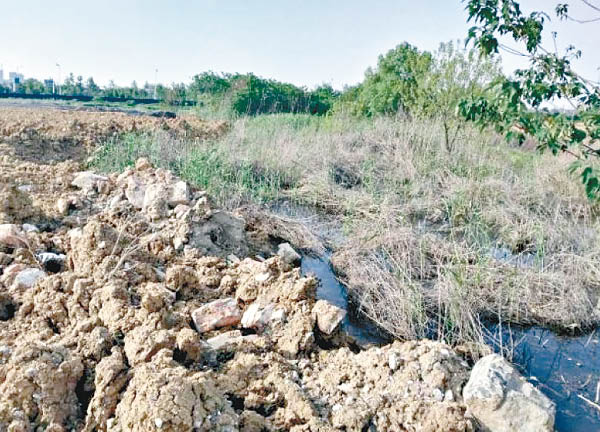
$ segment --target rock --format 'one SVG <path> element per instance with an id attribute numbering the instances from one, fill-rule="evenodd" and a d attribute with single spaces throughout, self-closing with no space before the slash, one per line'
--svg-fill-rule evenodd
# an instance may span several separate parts
<path id="1" fill-rule="evenodd" d="M 75 174 L 75 177 L 71 184 L 71 185 L 79 188 L 85 191 L 98 190 L 102 188 L 98 185 L 101 183 L 105 183 L 108 181 L 108 177 L 98 175 L 90 171 L 84 171 Z"/>
<path id="2" fill-rule="evenodd" d="M 0 278 L 0 282 L 4 283 L 6 286 L 10 286 L 16 277 L 20 272 L 26 268 L 25 264 L 18 263 L 12 264 L 5 268 Z"/>
<path id="3" fill-rule="evenodd" d="M 239 257 L 238 257 L 234 254 L 229 254 L 226 258 L 228 262 L 229 262 L 232 264 L 239 264 L 241 261 Z"/>
<path id="4" fill-rule="evenodd" d="M 289 243 L 283 243 L 279 245 L 277 254 L 281 257 L 284 262 L 290 265 L 297 265 L 301 262 L 301 257 L 292 247 Z"/>
<path id="5" fill-rule="evenodd" d="M 392 351 L 389 355 L 388 358 L 388 365 L 391 370 L 394 371 L 398 368 L 401 363 L 401 360 L 397 353 Z"/>
<path id="6" fill-rule="evenodd" d="M 255 275 L 254 279 L 258 282 L 263 283 L 261 282 L 266 282 L 271 276 L 269 272 L 264 272 L 256 275 Z"/>
<path id="7" fill-rule="evenodd" d="M 137 171 L 141 171 L 146 170 L 152 168 L 152 166 L 148 160 L 147 158 L 138 158 L 135 165 L 135 170 Z"/>
<path id="8" fill-rule="evenodd" d="M 179 219 L 183 217 L 186 213 L 190 211 L 191 209 L 188 205 L 182 204 L 178 204 L 174 209 L 174 213 L 177 219 L 178 218 Z"/>
<path id="9" fill-rule="evenodd" d="M 35 232 L 39 232 L 39 228 L 34 225 L 30 224 L 23 224 L 22 227 L 23 231 L 27 233 Z"/>
<path id="10" fill-rule="evenodd" d="M 193 311 L 191 315 L 197 330 L 202 333 L 218 328 L 229 326 L 233 326 L 239 324 L 241 319 L 241 312 L 235 299 L 231 298 L 226 298 L 213 301 Z"/>
<path id="11" fill-rule="evenodd" d="M 22 292 L 33 287 L 38 280 L 45 277 L 46 273 L 40 269 L 34 268 L 28 268 L 23 270 L 17 274 L 13 282 L 13 289 Z"/>
<path id="12" fill-rule="evenodd" d="M 169 186 L 168 205 L 173 208 L 179 205 L 186 205 L 190 203 L 189 195 L 190 195 L 188 186 L 185 181 L 179 181 Z"/>
<path id="13" fill-rule="evenodd" d="M 69 200 L 63 197 L 60 197 L 56 202 L 56 206 L 55 204 L 56 211 L 61 215 L 67 215 L 70 207 L 70 203 Z"/>
<path id="14" fill-rule="evenodd" d="M 244 328 L 250 328 L 258 331 L 262 331 L 273 322 L 279 321 L 280 323 L 285 317 L 285 311 L 281 308 L 277 309 L 275 304 L 272 303 L 262 307 L 260 304 L 255 302 L 248 307 L 244 313 L 242 318 L 241 323 Z"/>
<path id="15" fill-rule="evenodd" d="M 503 432 L 524 432 L 529 431 L 550 432 L 554 431 L 555 409 L 555 404 L 544 395 L 530 383 L 525 380 L 512 365 L 499 355 L 491 354 L 480 359 L 475 365 L 471 372 L 469 380 L 463 390 L 463 398 L 470 412 L 479 421 L 486 431 Z"/>
<path id="16" fill-rule="evenodd" d="M 346 311 L 324 300 L 320 300 L 315 303 L 312 312 L 315 318 L 320 331 L 327 335 L 331 334 L 335 331 L 346 316 Z"/>
<path id="17" fill-rule="evenodd" d="M 47 271 L 51 273 L 55 273 L 59 272 L 63 269 L 66 256 L 63 254 L 58 254 L 50 252 L 42 252 L 44 253 L 37 254 L 36 257 L 38 261 L 43 267 Z"/>
<path id="18" fill-rule="evenodd" d="M 146 189 L 143 202 L 142 210 L 151 220 L 155 220 L 163 218 L 167 216 L 168 209 L 167 205 L 168 191 L 166 187 L 160 184 L 151 184 Z"/>
<path id="19" fill-rule="evenodd" d="M 16 248 L 21 247 L 29 247 L 28 239 L 25 234 L 21 232 L 18 226 L 13 224 L 0 224 L 0 245 L 10 247 Z"/>
<path id="20" fill-rule="evenodd" d="M 24 192 L 28 193 L 32 192 L 34 188 L 33 185 L 29 184 L 23 184 L 25 185 L 20 185 L 16 188 L 21 192 Z"/>
<path id="21" fill-rule="evenodd" d="M 209 347 L 213 350 L 217 351 L 237 343 L 241 341 L 243 337 L 241 332 L 238 330 L 233 330 L 228 332 L 222 333 L 209 339 L 206 341 Z"/>
<path id="22" fill-rule="evenodd" d="M 144 202 L 144 198 L 146 190 L 146 186 L 140 179 L 135 176 L 131 176 L 127 178 L 127 186 L 125 190 L 125 195 L 128 200 L 134 207 L 138 209 L 142 209 Z"/>

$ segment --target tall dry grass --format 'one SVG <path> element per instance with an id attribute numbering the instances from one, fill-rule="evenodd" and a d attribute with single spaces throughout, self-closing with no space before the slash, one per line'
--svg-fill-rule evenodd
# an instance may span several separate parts
<path id="1" fill-rule="evenodd" d="M 315 207 L 339 219 L 347 240 L 336 245 L 333 261 L 359 310 L 397 338 L 409 339 L 434 335 L 455 344 L 485 340 L 485 320 L 548 325 L 564 330 L 582 329 L 597 324 L 600 314 L 597 307 L 600 290 L 597 205 L 586 200 L 578 180 L 567 173 L 568 160 L 509 145 L 492 134 L 463 127 L 451 153 L 445 148 L 442 124 L 396 118 L 359 119 L 344 117 L 317 118 L 303 115 L 274 115 L 234 119 L 230 132 L 219 139 L 190 145 L 172 142 L 177 159 L 168 166 L 192 181 L 204 185 L 223 206 L 235 207 L 246 202 L 270 203 L 280 198 Z M 151 138 L 145 151 L 157 155 L 156 162 L 167 159 Z M 106 155 L 119 154 L 113 148 Z"/>

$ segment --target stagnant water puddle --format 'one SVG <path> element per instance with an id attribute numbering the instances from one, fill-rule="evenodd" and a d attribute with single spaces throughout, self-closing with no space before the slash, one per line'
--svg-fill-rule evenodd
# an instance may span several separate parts
<path id="1" fill-rule="evenodd" d="M 502 331 L 491 325 L 490 332 L 497 341 L 501 332 L 504 346 L 513 346 L 513 360 L 525 377 L 556 403 L 557 407 L 555 428 L 559 432 L 575 432 L 600 431 L 600 410 L 592 404 L 597 402 L 600 406 L 600 331 L 577 337 L 560 336 L 547 329 L 536 327 L 523 328 L 517 326 L 503 327 Z M 348 310 L 348 297 L 346 287 L 338 281 L 332 269 L 328 254 L 321 256 L 303 256 L 301 267 L 302 273 L 316 276 L 320 281 L 317 291 L 317 298 L 327 300 L 337 306 Z M 344 330 L 361 345 L 387 343 L 386 339 L 380 335 L 375 327 L 349 314 L 342 324 Z"/>
<path id="2" fill-rule="evenodd" d="M 313 275 L 319 280 L 319 284 L 317 288 L 317 298 L 326 300 L 332 304 L 348 311 L 348 297 L 346 287 L 338 281 L 331 267 L 329 255 L 327 254 L 323 256 L 303 256 L 301 263 L 301 271 L 303 275 Z M 359 319 L 351 313 L 347 314 L 341 325 L 343 330 L 355 340 L 359 345 L 364 346 L 370 344 L 383 344 L 389 342 L 378 332 L 376 327 Z"/>

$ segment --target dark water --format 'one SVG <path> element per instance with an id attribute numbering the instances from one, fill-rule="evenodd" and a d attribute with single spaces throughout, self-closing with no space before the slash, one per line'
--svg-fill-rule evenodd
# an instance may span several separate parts
<path id="1" fill-rule="evenodd" d="M 326 300 L 335 305 L 348 311 L 348 298 L 346 287 L 338 281 L 331 267 L 328 254 L 320 257 L 304 256 L 301 263 L 301 271 L 303 275 L 313 275 L 320 281 L 317 290 L 317 298 Z M 342 324 L 342 329 L 349 335 L 354 338 L 359 345 L 364 346 L 370 344 L 375 344 L 379 345 L 385 343 L 386 339 L 378 333 L 377 329 L 372 325 L 357 319 L 353 314 L 348 313 Z"/>
<path id="2" fill-rule="evenodd" d="M 512 361 L 519 367 L 525 377 L 556 403 L 557 408 L 555 428 L 560 432 L 577 432 L 600 431 L 600 411 L 583 400 L 580 395 L 596 403 L 597 391 L 600 405 L 600 333 L 594 331 L 590 334 L 576 337 L 560 336 L 547 329 L 537 327 L 525 328 L 514 327 L 509 331 L 502 331 L 506 342 L 511 337 L 516 346 Z"/>
<path id="3" fill-rule="evenodd" d="M 502 338 L 504 346 L 513 346 L 513 361 L 525 377 L 557 404 L 557 410 L 555 427 L 558 432 L 587 432 L 600 431 L 600 411 L 582 400 L 579 395 L 596 402 L 597 393 L 600 405 L 600 331 L 577 337 L 560 336 L 547 329 L 536 327 L 525 328 L 513 326 L 502 330 Z M 348 310 L 348 298 L 345 286 L 337 280 L 329 262 L 329 254 L 319 257 L 303 256 L 301 267 L 302 273 L 315 275 L 320 281 L 317 293 L 317 298 L 327 300 L 337 306 Z M 361 345 L 386 343 L 386 341 L 371 324 L 362 322 L 349 313 L 343 323 L 343 329 Z M 497 340 L 499 332 L 493 325 L 489 329 Z"/>

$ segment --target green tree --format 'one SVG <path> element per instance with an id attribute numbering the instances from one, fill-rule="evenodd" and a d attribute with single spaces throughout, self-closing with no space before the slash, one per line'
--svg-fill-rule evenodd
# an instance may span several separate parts
<path id="1" fill-rule="evenodd" d="M 475 24 L 470 28 L 468 37 L 485 57 L 503 50 L 527 57 L 530 63 L 527 68 L 517 70 L 513 77 L 496 80 L 490 88 L 487 96 L 470 98 L 462 102 L 460 111 L 464 117 L 485 127 L 492 125 L 499 132 L 508 138 L 523 142 L 527 136 L 535 138 L 541 151 L 548 150 L 555 154 L 566 152 L 575 158 L 570 170 L 579 173 L 589 198 L 600 198 L 600 185 L 598 165 L 600 134 L 600 91 L 597 84 L 579 75 L 572 67 L 572 60 L 581 56 L 581 52 L 571 45 L 563 53 L 545 48 L 542 43 L 544 26 L 551 17 L 541 10 L 525 14 L 516 0 L 464 0 L 469 16 L 469 21 Z M 554 11 L 557 18 L 575 20 L 569 13 L 569 4 L 559 2 Z M 566 100 L 572 108 L 571 112 L 548 110 L 547 103 Z M 519 49 L 509 48 L 502 43 L 501 37 L 509 37 L 519 44 Z M 583 3 L 591 7 L 590 12 L 600 12 L 593 4 L 587 0 Z M 599 17 L 577 21 L 590 23 L 600 21 Z"/>
<path id="2" fill-rule="evenodd" d="M 358 91 L 354 110 L 358 113 L 367 115 L 384 114 L 391 114 L 402 111 L 408 114 L 414 109 L 417 100 L 421 98 L 419 94 L 422 88 L 424 80 L 432 67 L 433 59 L 430 53 L 420 51 L 415 47 L 405 42 L 379 57 L 377 68 L 373 70 L 369 68 L 365 74 L 365 78 Z"/>
<path id="3" fill-rule="evenodd" d="M 99 86 L 97 85 L 92 77 L 89 77 L 86 82 L 85 87 L 85 91 L 88 95 L 92 96 L 98 94 L 101 90 Z"/>
<path id="4" fill-rule="evenodd" d="M 29 78 L 19 84 L 17 91 L 18 93 L 35 94 L 40 94 L 45 93 L 45 87 L 43 83 L 33 78 Z"/>
<path id="5" fill-rule="evenodd" d="M 417 115 L 438 119 L 444 126 L 446 150 L 452 151 L 457 137 L 464 121 L 457 111 L 460 101 L 466 98 L 473 98 L 486 97 L 486 88 L 489 84 L 502 77 L 499 57 L 480 57 L 476 49 L 468 49 L 461 47 L 461 42 L 441 43 L 439 49 L 434 53 L 431 68 L 421 83 L 421 89 L 418 93 L 418 98 L 415 102 L 413 110 Z"/>
<path id="6" fill-rule="evenodd" d="M 70 73 L 64 80 L 61 86 L 61 94 L 67 95 L 71 95 L 76 94 L 76 83 L 75 78 L 73 73 Z"/>

